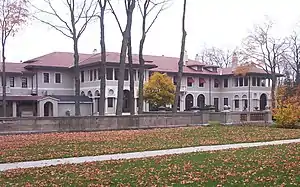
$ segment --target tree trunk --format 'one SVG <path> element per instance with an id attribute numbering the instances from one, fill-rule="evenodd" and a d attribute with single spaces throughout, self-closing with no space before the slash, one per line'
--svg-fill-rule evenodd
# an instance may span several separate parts
<path id="1" fill-rule="evenodd" d="M 297 66 L 297 68 L 295 80 L 295 83 L 298 87 L 300 84 L 300 66 Z"/>
<path id="2" fill-rule="evenodd" d="M 275 90 L 276 92 L 277 79 L 276 75 L 272 75 L 272 79 L 271 90 L 271 102 L 272 100 L 271 107 L 273 109 L 275 109 L 276 105 Z"/>
<path id="3" fill-rule="evenodd" d="M 104 23 L 105 5 L 103 9 L 101 9 L 100 25 L 101 35 L 100 39 L 101 53 L 100 70 L 99 74 L 100 72 L 99 78 L 100 76 L 100 94 L 99 111 L 99 115 L 105 115 L 105 101 L 106 97 L 105 93 L 106 85 L 106 53 L 105 36 Z"/>
<path id="4" fill-rule="evenodd" d="M 144 33 L 140 41 L 139 50 L 139 65 L 140 63 L 139 72 L 139 87 L 138 92 L 139 97 L 138 104 L 138 114 L 142 114 L 143 113 L 144 103 L 143 95 L 144 83 L 144 73 L 145 69 L 144 64 L 145 64 L 143 56 L 143 49 L 145 41 L 146 36 L 145 33 Z"/>
<path id="5" fill-rule="evenodd" d="M 177 112 L 177 108 L 180 91 L 181 85 L 181 81 L 183 72 L 184 58 L 185 47 L 186 37 L 187 34 L 185 28 L 185 23 L 186 5 L 186 0 L 184 0 L 183 10 L 182 23 L 182 35 L 181 48 L 180 59 L 178 63 L 177 83 L 176 87 L 175 98 L 175 99 L 172 112 L 175 113 Z"/>
<path id="6" fill-rule="evenodd" d="M 124 87 L 124 82 L 125 68 L 126 54 L 128 42 L 128 38 L 126 36 L 126 30 L 123 34 L 122 44 L 121 48 L 120 59 L 120 63 L 118 85 L 118 91 L 117 102 L 116 115 L 122 115 L 123 107 Z"/>
<path id="7" fill-rule="evenodd" d="M 129 70 L 130 78 L 129 76 L 130 84 L 130 90 L 129 94 L 130 94 L 129 98 L 129 102 L 130 114 L 133 115 L 135 114 L 135 107 L 134 90 L 134 78 L 133 63 L 132 54 L 131 37 L 131 32 L 130 35 L 128 43 L 128 56 Z"/>
<path id="8" fill-rule="evenodd" d="M 127 22 L 126 27 L 124 32 L 122 32 L 122 36 L 123 36 L 121 49 L 120 58 L 120 68 L 119 73 L 118 88 L 117 107 L 116 111 L 116 115 L 122 115 L 123 106 L 124 88 L 124 81 L 125 69 L 126 53 L 130 36 L 131 29 L 132 25 L 132 17 L 133 11 L 135 7 L 135 1 L 132 1 L 132 3 L 127 11 Z"/>
<path id="9" fill-rule="evenodd" d="M 7 105 L 6 96 L 6 69 L 5 62 L 6 64 L 5 53 L 5 45 L 2 41 L 2 93 L 3 99 L 2 97 L 3 101 L 2 103 L 3 107 L 3 117 L 7 117 L 7 107 L 6 103 Z"/>
<path id="10" fill-rule="evenodd" d="M 79 99 L 80 93 L 80 81 L 79 76 L 80 72 L 79 67 L 79 58 L 78 45 L 78 41 L 77 39 L 73 39 L 74 43 L 73 48 L 74 46 L 74 72 L 75 88 L 75 114 L 76 116 L 80 116 L 80 103 Z"/>

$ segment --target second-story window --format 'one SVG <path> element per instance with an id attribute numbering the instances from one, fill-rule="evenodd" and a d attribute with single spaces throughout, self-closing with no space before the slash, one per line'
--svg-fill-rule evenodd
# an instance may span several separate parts
<path id="1" fill-rule="evenodd" d="M 174 76 L 173 79 L 173 84 L 176 85 L 177 85 L 177 76 Z"/>
<path id="2" fill-rule="evenodd" d="M 93 70 L 89 70 L 89 81 L 93 81 Z"/>
<path id="3" fill-rule="evenodd" d="M 100 69 L 100 68 L 97 69 L 98 73 L 98 80 L 100 80 L 101 79 L 100 74 L 101 74 Z"/>
<path id="4" fill-rule="evenodd" d="M 44 82 L 43 80 L 44 83 L 49 83 L 50 82 L 49 79 L 49 73 L 43 73 L 43 78 Z"/>
<path id="5" fill-rule="evenodd" d="M 113 80 L 113 68 L 107 68 L 106 71 L 106 76 L 107 80 Z"/>
<path id="6" fill-rule="evenodd" d="M 27 77 L 23 77 L 22 76 L 21 81 L 22 88 L 27 88 L 28 86 L 27 81 Z"/>
<path id="7" fill-rule="evenodd" d="M 84 71 L 81 71 L 81 82 L 84 82 Z"/>
<path id="8" fill-rule="evenodd" d="M 192 87 L 194 82 L 194 79 L 192 77 L 188 77 L 187 80 L 187 85 L 188 87 Z"/>
<path id="9" fill-rule="evenodd" d="M 94 81 L 97 80 L 97 70 L 95 69 L 93 70 L 94 74 Z"/>
<path id="10" fill-rule="evenodd" d="M 228 88 L 228 79 L 224 79 L 224 88 Z"/>
<path id="11" fill-rule="evenodd" d="M 253 77 L 252 80 L 252 86 L 256 86 L 256 77 Z"/>
<path id="12" fill-rule="evenodd" d="M 14 77 L 10 77 L 10 87 L 14 87 Z"/>
<path id="13" fill-rule="evenodd" d="M 239 78 L 235 78 L 234 81 L 235 79 L 235 87 L 238 87 L 239 83 Z"/>
<path id="14" fill-rule="evenodd" d="M 129 80 L 129 73 L 128 69 L 125 69 L 124 80 L 127 81 Z"/>
<path id="15" fill-rule="evenodd" d="M 114 69 L 115 76 L 114 80 L 118 80 L 119 78 L 119 69 Z"/>
<path id="16" fill-rule="evenodd" d="M 242 80 L 244 80 L 241 76 L 239 79 L 239 86 L 242 86 L 240 87 L 244 86 L 244 81 Z"/>
<path id="17" fill-rule="evenodd" d="M 204 87 L 205 79 L 203 78 L 199 78 L 199 87 Z"/>
<path id="18" fill-rule="evenodd" d="M 214 79 L 214 87 L 217 88 L 219 87 L 219 80 L 218 79 Z"/>
<path id="19" fill-rule="evenodd" d="M 260 86 L 261 84 L 261 78 L 257 77 L 257 86 Z"/>
<path id="20" fill-rule="evenodd" d="M 244 86 L 248 86 L 248 81 L 249 83 L 248 78 L 249 77 L 245 77 L 244 80 Z"/>
<path id="21" fill-rule="evenodd" d="M 61 83 L 61 74 L 59 73 L 55 73 L 55 83 Z"/>

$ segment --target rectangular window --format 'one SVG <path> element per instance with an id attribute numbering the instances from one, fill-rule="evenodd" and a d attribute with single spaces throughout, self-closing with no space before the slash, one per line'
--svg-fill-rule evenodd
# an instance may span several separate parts
<path id="1" fill-rule="evenodd" d="M 219 98 L 214 98 L 214 102 L 215 110 L 218 111 L 219 111 Z"/>
<path id="2" fill-rule="evenodd" d="M 10 77 L 10 87 L 14 87 L 14 77 Z"/>
<path id="3" fill-rule="evenodd" d="M 262 79 L 261 81 L 261 85 L 262 87 L 266 87 L 266 79 Z"/>
<path id="4" fill-rule="evenodd" d="M 228 86 L 228 79 L 224 79 L 224 88 L 227 88 Z"/>
<path id="5" fill-rule="evenodd" d="M 134 69 L 133 71 L 134 81 L 137 81 L 137 78 L 136 73 L 137 75 L 137 70 Z"/>
<path id="6" fill-rule="evenodd" d="M 224 107 L 225 105 L 228 106 L 229 105 L 228 98 L 224 98 Z"/>
<path id="7" fill-rule="evenodd" d="M 88 73 L 89 71 L 89 81 L 92 81 L 93 79 L 93 70 L 89 70 Z"/>
<path id="8" fill-rule="evenodd" d="M 248 86 L 248 77 L 245 77 L 244 80 L 244 86 Z"/>
<path id="9" fill-rule="evenodd" d="M 199 78 L 199 87 L 204 87 L 205 79 L 201 78 Z"/>
<path id="10" fill-rule="evenodd" d="M 261 84 L 261 80 L 258 76 L 257 81 L 257 86 L 260 86 Z"/>
<path id="11" fill-rule="evenodd" d="M 95 69 L 93 70 L 94 74 L 94 81 L 97 80 L 97 70 Z"/>
<path id="12" fill-rule="evenodd" d="M 118 80 L 119 78 L 119 69 L 114 69 L 115 75 L 115 79 L 113 80 Z"/>
<path id="13" fill-rule="evenodd" d="M 173 79 L 173 84 L 176 85 L 177 85 L 177 76 L 174 76 Z"/>
<path id="14" fill-rule="evenodd" d="M 108 107 L 111 108 L 113 107 L 113 104 L 114 98 L 108 98 Z"/>
<path id="15" fill-rule="evenodd" d="M 101 72 L 100 74 L 100 68 L 97 69 L 98 73 L 98 79 L 99 81 L 101 77 L 100 76 Z"/>
<path id="16" fill-rule="evenodd" d="M 61 83 L 61 74 L 59 73 L 55 73 L 55 83 Z"/>
<path id="17" fill-rule="evenodd" d="M 214 81 L 214 87 L 217 88 L 219 87 L 219 81 L 220 80 L 216 79 Z"/>
<path id="18" fill-rule="evenodd" d="M 43 73 L 43 82 L 45 83 L 49 83 L 49 73 Z"/>
<path id="19" fill-rule="evenodd" d="M 252 77 L 252 86 L 256 86 L 256 77 Z"/>
<path id="20" fill-rule="evenodd" d="M 238 109 L 239 107 L 239 100 L 237 99 L 233 101 L 235 102 L 234 103 L 235 109 Z"/>
<path id="21" fill-rule="evenodd" d="M 237 78 L 235 78 L 235 87 L 239 87 L 238 86 L 239 79 Z"/>
<path id="22" fill-rule="evenodd" d="M 239 86 L 243 86 L 244 84 L 243 85 L 244 81 L 243 83 L 243 78 L 241 78 L 243 77 L 239 78 Z"/>
<path id="23" fill-rule="evenodd" d="M 22 88 L 27 88 L 28 86 L 27 81 L 27 77 L 23 77 L 21 78 Z"/>
<path id="24" fill-rule="evenodd" d="M 81 71 L 81 82 L 84 82 L 84 71 Z"/>
<path id="25" fill-rule="evenodd" d="M 107 68 L 106 71 L 106 76 L 107 80 L 113 80 L 113 68 Z M 115 80 L 117 80 L 116 78 Z"/>
<path id="26" fill-rule="evenodd" d="M 192 77 L 187 77 L 187 85 L 188 87 L 192 87 L 193 85 L 193 83 L 194 81 Z"/>
<path id="27" fill-rule="evenodd" d="M 129 80 L 129 70 L 127 69 L 125 69 L 124 80 L 127 81 Z"/>

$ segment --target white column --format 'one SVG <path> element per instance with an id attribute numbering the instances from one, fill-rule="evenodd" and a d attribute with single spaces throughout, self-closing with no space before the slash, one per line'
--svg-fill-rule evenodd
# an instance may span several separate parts
<path id="1" fill-rule="evenodd" d="M 105 115 L 108 111 L 108 100 L 109 99 L 105 98 L 105 103 L 104 101 L 105 108 L 104 106 L 105 110 Z"/>
<path id="2" fill-rule="evenodd" d="M 18 103 L 14 102 L 13 101 L 12 106 L 13 117 L 17 117 L 17 104 Z"/>

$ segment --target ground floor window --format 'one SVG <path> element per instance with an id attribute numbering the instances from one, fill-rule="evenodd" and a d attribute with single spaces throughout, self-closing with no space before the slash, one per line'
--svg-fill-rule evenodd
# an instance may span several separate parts
<path id="1" fill-rule="evenodd" d="M 108 98 L 108 107 L 111 108 L 113 107 L 113 104 L 114 98 Z"/>

